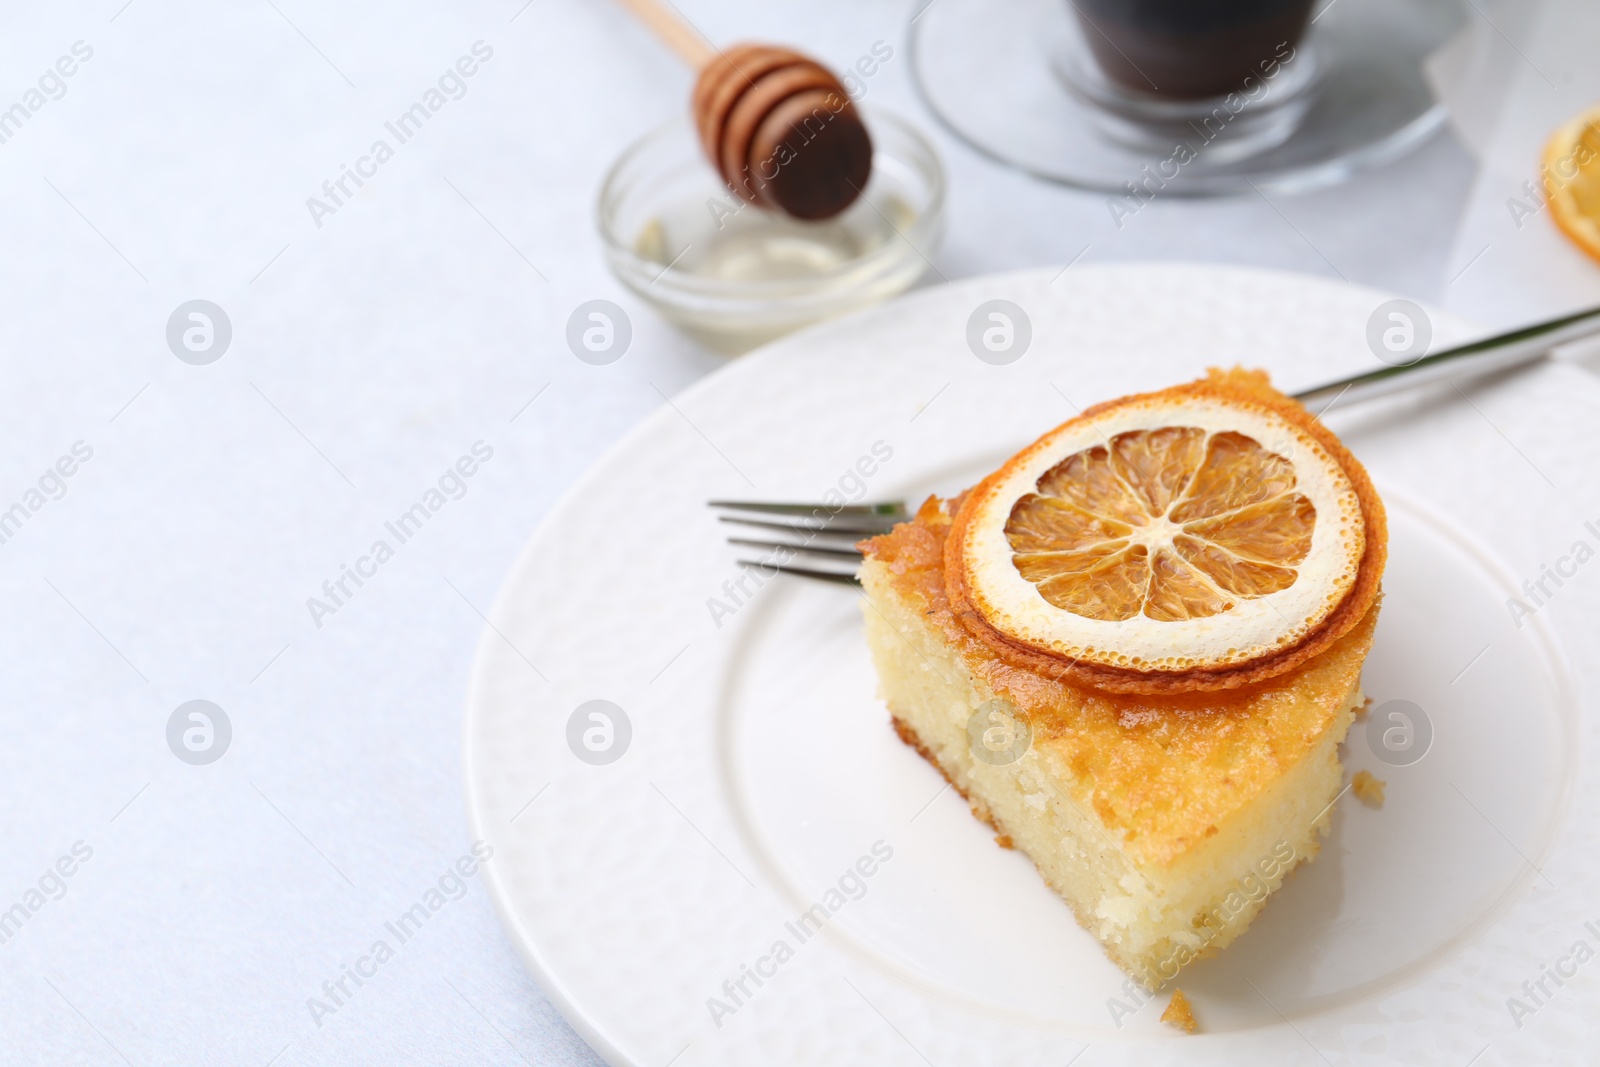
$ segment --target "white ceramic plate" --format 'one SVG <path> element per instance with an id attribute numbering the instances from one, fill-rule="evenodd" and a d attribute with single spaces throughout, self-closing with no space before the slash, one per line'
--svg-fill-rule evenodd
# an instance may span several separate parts
<path id="1" fill-rule="evenodd" d="M 502 589 L 478 653 L 468 702 L 466 772 L 473 832 L 496 848 L 488 879 L 509 932 L 553 1002 L 613 1065 L 783 1064 L 1521 1063 L 1576 1049 L 1600 1000 L 1600 966 L 1574 947 L 1600 950 L 1596 779 L 1583 758 L 1596 733 L 1584 694 L 1594 683 L 1600 572 L 1575 542 L 1600 550 L 1600 389 L 1583 368 L 1555 362 L 1493 382 L 1325 416 L 1374 473 L 1394 526 L 1380 633 L 1365 675 L 1377 725 L 1354 727 L 1343 760 L 1387 780 L 1387 803 L 1376 811 L 1345 795 L 1320 858 L 1294 875 L 1239 943 L 1181 976 L 1205 1032 L 1189 1038 L 1158 1023 L 1166 998 L 1138 995 L 1019 854 L 1003 851 L 929 766 L 894 737 L 875 689 L 852 589 L 784 578 L 759 586 L 741 571 L 705 501 L 718 496 L 811 501 L 828 493 L 912 500 L 965 487 L 1032 438 L 1092 402 L 1197 376 L 1210 363 L 1262 365 L 1289 391 L 1377 365 L 1364 334 L 1385 294 L 1299 277 L 1212 266 L 1128 266 L 1021 273 L 946 286 L 776 344 L 709 377 L 645 421 L 597 465 L 533 536 Z M 1027 353 L 1007 366 L 979 361 L 966 342 L 969 316 L 992 298 L 1016 303 L 1032 323 Z M 1546 563 L 1569 574 L 1517 620 L 1507 602 Z M 589 700 L 616 706 L 606 764 L 577 757 L 607 740 Z M 1464 323 L 1434 315 L 1435 347 L 1469 335 Z M 816 935 L 795 920 L 819 902 L 828 918 Z"/>

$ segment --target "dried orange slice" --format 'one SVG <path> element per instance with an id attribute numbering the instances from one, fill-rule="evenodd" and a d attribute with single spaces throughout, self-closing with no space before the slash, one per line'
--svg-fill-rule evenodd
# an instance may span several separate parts
<path id="1" fill-rule="evenodd" d="M 1555 222 L 1575 243 L 1592 257 L 1600 261 L 1600 106 L 1578 116 L 1556 131 L 1546 145 L 1543 162 L 1543 180 L 1548 204 Z"/>
<path id="2" fill-rule="evenodd" d="M 1058 678 L 1118 692 L 1164 693 L 1233 687 L 1288 672 L 1360 622 L 1376 599 L 1386 552 L 1385 514 L 1365 472 L 1331 432 L 1301 406 L 1273 390 L 1264 373 L 1233 370 L 1190 384 L 1101 404 L 1042 437 L 967 494 L 954 519 L 946 555 L 946 588 L 965 625 L 1006 660 Z"/>

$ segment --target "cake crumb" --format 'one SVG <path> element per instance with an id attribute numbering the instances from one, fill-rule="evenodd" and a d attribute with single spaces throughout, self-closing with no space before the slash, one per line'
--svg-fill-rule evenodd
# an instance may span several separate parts
<path id="1" fill-rule="evenodd" d="M 1010 834 L 995 834 L 995 841 L 1001 848 L 1010 850 L 1015 848 L 1014 842 Z"/>
<path id="2" fill-rule="evenodd" d="M 1385 781 L 1377 778 L 1365 769 L 1356 773 L 1352 780 L 1352 789 L 1358 799 L 1371 808 L 1382 808 L 1385 798 Z"/>
<path id="3" fill-rule="evenodd" d="M 1169 1004 L 1161 1016 L 1161 1021 L 1192 1034 L 1198 1029 L 1198 1024 L 1192 1012 L 1191 1005 L 1181 989 L 1174 989 Z"/>
<path id="4" fill-rule="evenodd" d="M 1369 696 L 1365 698 L 1361 704 L 1355 709 L 1354 718 L 1358 721 L 1364 720 L 1367 714 L 1374 702 L 1374 698 Z"/>

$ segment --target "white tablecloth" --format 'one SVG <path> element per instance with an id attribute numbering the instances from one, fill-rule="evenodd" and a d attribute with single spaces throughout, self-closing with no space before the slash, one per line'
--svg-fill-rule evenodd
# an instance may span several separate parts
<path id="1" fill-rule="evenodd" d="M 587 465 L 666 395 L 722 365 L 622 291 L 603 268 L 592 221 L 596 182 L 623 144 L 685 107 L 687 71 L 607 0 L 520 0 L 352 5 L 95 0 L 87 5 L 13 5 L 0 41 L 0 111 L 0 310 L 5 342 L 0 534 L 5 736 L 0 777 L 0 1062 L 45 1064 L 597 1063 L 524 972 L 473 872 L 462 806 L 461 707 L 470 659 L 498 583 L 527 534 Z M 949 237 L 934 261 L 947 278 L 1070 260 L 1203 259 L 1337 275 L 1503 323 L 1600 297 L 1600 274 L 1537 226 L 1518 232 L 1454 134 L 1342 187 L 1294 197 L 1155 202 L 1118 231 L 1101 198 L 1043 185 L 996 167 L 941 133 L 916 101 L 904 62 L 905 2 L 682 0 L 683 10 L 715 40 L 785 39 L 841 65 L 886 40 L 897 53 L 872 80 L 866 104 L 915 116 L 942 147 L 951 185 Z M 575 360 L 563 341 L 568 313 L 593 297 L 622 302 L 636 331 L 627 357 L 603 368 Z M 226 354 L 206 366 L 175 359 L 166 331 L 174 309 L 195 298 L 216 303 L 232 325 Z M 219 761 L 191 766 L 168 749 L 168 718 L 196 698 L 223 708 L 233 736 Z M 384 130 L 444 79 L 440 108 L 402 143 Z M 399 545 L 384 526 L 439 489 L 442 506 Z M 1535 254 L 1561 291 L 1513 282 Z M 435 908 L 401 940 L 387 926 L 419 903 Z M 1482 242 L 1516 252 L 1485 254 L 1452 284 Z M 377 539 L 396 547 L 392 558 L 368 559 Z M 383 137 L 393 158 L 362 161 Z"/>

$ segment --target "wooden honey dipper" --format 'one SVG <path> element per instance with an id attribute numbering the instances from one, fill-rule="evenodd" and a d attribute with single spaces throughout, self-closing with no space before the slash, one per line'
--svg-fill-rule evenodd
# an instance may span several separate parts
<path id="1" fill-rule="evenodd" d="M 636 15 L 699 73 L 692 95 L 692 115 L 703 150 L 724 181 L 745 201 L 804 220 L 832 218 L 853 203 L 867 183 L 872 167 L 872 143 L 856 109 L 840 80 L 820 64 L 788 48 L 747 43 L 720 52 L 660 0 L 621 0 Z"/>

